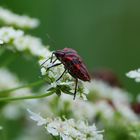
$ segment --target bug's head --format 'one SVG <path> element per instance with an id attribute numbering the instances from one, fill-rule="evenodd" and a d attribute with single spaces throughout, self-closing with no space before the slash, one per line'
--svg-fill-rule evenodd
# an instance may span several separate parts
<path id="1" fill-rule="evenodd" d="M 63 58 L 65 54 L 62 50 L 57 50 L 59 51 L 54 52 L 55 55 L 59 60 L 63 59 Z"/>

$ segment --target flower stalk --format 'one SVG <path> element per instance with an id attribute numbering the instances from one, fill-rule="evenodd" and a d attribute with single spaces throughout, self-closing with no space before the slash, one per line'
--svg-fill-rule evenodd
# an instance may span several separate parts
<path id="1" fill-rule="evenodd" d="M 49 92 L 38 95 L 25 96 L 19 97 L 8 97 L 0 98 L 0 102 L 14 101 L 20 100 L 31 99 L 37 99 L 46 97 L 51 95 L 55 93 L 55 91 L 51 90 L 53 91 L 47 91 Z"/>

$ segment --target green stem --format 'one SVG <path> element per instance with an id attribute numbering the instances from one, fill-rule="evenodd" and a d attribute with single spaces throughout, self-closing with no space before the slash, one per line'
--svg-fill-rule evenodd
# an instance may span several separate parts
<path id="1" fill-rule="evenodd" d="M 17 87 L 9 89 L 3 90 L 0 91 L 0 94 L 7 93 L 20 89 L 28 87 L 33 87 L 40 84 L 44 83 L 44 81 L 43 80 L 39 80 L 39 81 L 28 84 Z"/>
<path id="2" fill-rule="evenodd" d="M 23 96 L 21 97 L 6 97 L 0 98 L 0 102 L 14 101 L 19 100 L 32 99 L 37 99 L 46 97 L 51 95 L 56 92 L 54 91 L 49 91 L 49 92 L 39 95 Z"/>

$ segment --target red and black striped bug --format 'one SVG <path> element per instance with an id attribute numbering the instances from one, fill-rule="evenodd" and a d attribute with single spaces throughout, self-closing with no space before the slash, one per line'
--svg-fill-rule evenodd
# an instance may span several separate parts
<path id="1" fill-rule="evenodd" d="M 69 74 L 74 78 L 75 78 L 75 85 L 74 98 L 75 100 L 77 88 L 78 79 L 82 80 L 83 81 L 90 81 L 90 77 L 88 71 L 81 58 L 74 49 L 69 48 L 65 48 L 62 50 L 58 50 L 52 53 L 52 55 L 50 59 L 50 62 L 54 64 L 53 65 L 47 68 L 47 70 L 53 67 L 63 64 L 65 69 L 61 76 L 55 81 L 57 81 L 63 76 L 66 71 L 68 71 Z M 52 62 L 53 56 L 54 54 L 56 57 L 57 58 L 53 61 Z M 59 59 L 60 63 L 55 63 L 57 59 L 58 61 Z M 42 64 L 43 67 L 43 65 L 47 60 Z"/>

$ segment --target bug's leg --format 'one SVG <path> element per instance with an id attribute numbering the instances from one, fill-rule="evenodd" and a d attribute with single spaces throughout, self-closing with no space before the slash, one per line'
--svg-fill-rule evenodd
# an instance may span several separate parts
<path id="1" fill-rule="evenodd" d="M 57 63 L 47 68 L 46 71 L 53 67 L 63 64 L 61 63 Z"/>
<path id="2" fill-rule="evenodd" d="M 75 78 L 75 87 L 74 96 L 73 100 L 75 100 L 77 90 L 78 80 L 79 79 Z"/>
<path id="3" fill-rule="evenodd" d="M 57 61 L 57 57 L 52 63 L 53 64 Z"/>
<path id="4" fill-rule="evenodd" d="M 63 73 L 61 75 L 56 81 L 56 83 L 59 79 L 60 80 L 67 70 L 66 68 Z"/>

